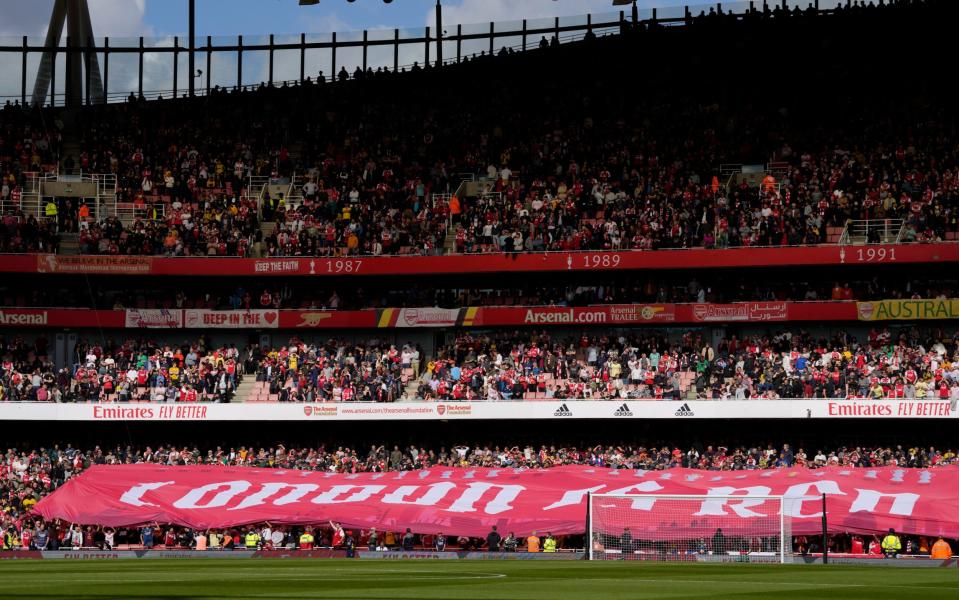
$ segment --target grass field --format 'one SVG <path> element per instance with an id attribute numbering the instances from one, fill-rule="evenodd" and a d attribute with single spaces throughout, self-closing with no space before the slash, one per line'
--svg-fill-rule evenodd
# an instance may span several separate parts
<path id="1" fill-rule="evenodd" d="M 528 598 L 554 600 L 777 598 L 909 599 L 959 598 L 959 569 L 905 569 L 874 567 L 779 565 L 675 565 L 603 562 L 441 561 L 273 560 L 172 560 L 128 561 L 0 561 L 0 598 L 116 599 L 143 598 L 321 598 L 387 600 L 474 599 Z"/>

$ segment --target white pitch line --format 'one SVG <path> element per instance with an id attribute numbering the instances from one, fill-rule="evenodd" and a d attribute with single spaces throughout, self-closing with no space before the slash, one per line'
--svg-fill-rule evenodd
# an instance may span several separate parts
<path id="1" fill-rule="evenodd" d="M 104 581 L 102 577 L 88 578 L 65 577 L 62 581 L 73 583 L 95 583 L 99 585 L 125 585 L 133 583 L 152 583 L 191 582 L 209 578 L 209 574 L 199 574 L 195 577 L 186 577 L 166 578 L 160 577 L 142 578 L 138 577 Z M 449 575 L 436 572 L 432 575 L 421 575 L 414 573 L 415 577 L 404 577 L 411 574 L 401 571 L 388 571 L 395 573 L 401 573 L 405 576 L 377 577 L 391 581 L 450 580 L 454 581 L 504 579 L 509 576 L 500 573 L 480 574 L 457 574 Z M 253 581 L 286 580 L 327 582 L 334 581 L 367 581 L 368 576 L 375 573 L 364 574 L 353 577 L 329 577 L 322 572 L 318 572 L 311 575 L 298 576 L 281 573 L 274 575 L 254 575 L 232 578 Z M 4 583 L 4 587 L 11 587 L 31 589 L 37 585 L 31 584 Z M 382 571 L 374 574 L 379 575 Z"/>
<path id="2" fill-rule="evenodd" d="M 901 589 L 925 589 L 941 591 L 952 589 L 959 589 L 949 586 L 890 585 L 886 584 L 854 584 L 836 583 L 769 581 L 708 580 L 698 579 L 654 579 L 642 578 L 638 579 L 627 577 L 589 578 L 575 578 L 574 581 L 616 581 L 620 582 L 625 580 L 649 583 L 697 583 L 743 585 L 758 585 L 775 586 L 779 585 L 790 586 L 841 588 L 860 588 L 877 587 Z"/>

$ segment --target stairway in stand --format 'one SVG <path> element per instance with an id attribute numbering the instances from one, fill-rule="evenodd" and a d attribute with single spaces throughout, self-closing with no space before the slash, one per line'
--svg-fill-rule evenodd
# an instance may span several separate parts
<path id="1" fill-rule="evenodd" d="M 237 403 L 243 403 L 248 401 L 252 401 L 251 397 L 260 389 L 260 382 L 256 382 L 255 375 L 246 375 L 235 391 L 232 402 Z"/>
<path id="2" fill-rule="evenodd" d="M 59 255 L 76 255 L 80 254 L 78 239 L 78 235 L 75 233 L 67 233 L 61 232 L 60 234 Z"/>

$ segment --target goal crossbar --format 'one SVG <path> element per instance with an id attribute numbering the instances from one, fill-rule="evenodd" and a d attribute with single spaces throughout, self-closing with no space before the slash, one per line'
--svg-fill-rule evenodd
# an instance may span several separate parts
<path id="1" fill-rule="evenodd" d="M 791 520 L 788 507 L 789 498 L 775 495 L 659 494 L 589 494 L 587 513 L 587 533 L 588 555 L 591 560 L 634 560 L 680 562 L 749 562 L 786 563 L 792 553 Z"/>

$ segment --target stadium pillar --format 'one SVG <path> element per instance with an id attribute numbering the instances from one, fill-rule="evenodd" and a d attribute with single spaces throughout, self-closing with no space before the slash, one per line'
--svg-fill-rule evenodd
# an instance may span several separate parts
<path id="1" fill-rule="evenodd" d="M 306 33 L 300 33 L 300 59 L 299 80 L 302 85 L 305 79 L 305 56 L 306 46 L 305 48 L 306 40 Z"/>
<path id="2" fill-rule="evenodd" d="M 211 87 L 211 79 L 212 37 L 208 35 L 206 39 L 206 49 L 207 47 L 206 56 L 206 94 L 209 95 Z"/>
<path id="3" fill-rule="evenodd" d="M 242 89 L 242 79 L 243 75 L 242 71 L 243 67 L 243 35 L 238 35 L 237 54 L 237 81 L 236 86 L 237 90 Z"/>
<path id="4" fill-rule="evenodd" d="M 637 2 L 634 0 L 632 4 L 631 11 L 631 16 L 634 27 L 639 24 L 639 16 Z M 654 15 L 654 21 L 655 19 L 655 13 L 656 9 L 653 7 Z"/>
<path id="5" fill-rule="evenodd" d="M 96 45 L 94 39 L 88 4 L 84 1 L 78 6 L 81 35 L 88 40 L 87 48 L 84 53 L 84 68 L 86 72 L 87 90 L 87 103 L 105 103 L 104 85 L 101 77 L 99 63 L 97 55 L 93 49 Z"/>
<path id="6" fill-rule="evenodd" d="M 66 18 L 67 7 L 66 0 L 57 0 L 54 4 L 44 44 L 44 52 L 42 56 L 35 81 L 32 101 L 34 105 L 43 106 L 46 99 L 47 89 L 51 90 L 51 101 L 55 103 L 54 93 L 55 89 L 55 56 Z"/>
<path id="7" fill-rule="evenodd" d="M 104 37 L 104 52 L 103 59 L 104 57 L 103 72 L 103 103 L 106 104 L 108 100 L 109 66 L 109 37 Z"/>
<path id="8" fill-rule="evenodd" d="M 143 74 L 144 52 L 144 39 L 141 35 L 139 38 L 138 65 L 138 97 L 143 97 Z"/>
<path id="9" fill-rule="evenodd" d="M 436 60 L 436 66 L 442 66 L 443 62 L 443 44 L 442 40 L 443 36 L 442 21 L 442 9 L 441 0 L 437 0 L 435 8 L 435 27 L 437 43 Z"/>
<path id="10" fill-rule="evenodd" d="M 178 95 L 178 65 L 179 43 L 178 36 L 174 36 L 173 53 L 173 83 L 172 98 L 176 99 Z"/>
<path id="11" fill-rule="evenodd" d="M 28 45 L 28 36 L 23 36 L 22 44 L 23 46 L 22 54 L 21 77 L 21 106 L 25 106 L 26 104 L 27 69 L 27 59 L 28 53 L 27 49 Z"/>
<path id="12" fill-rule="evenodd" d="M 394 30 L 394 44 L 393 67 L 393 71 L 394 73 L 398 72 L 399 68 L 399 32 L 398 28 Z M 335 71 L 334 74 L 335 77 Z"/>
<path id="13" fill-rule="evenodd" d="M 65 106 L 79 106 L 82 102 L 82 63 L 80 58 L 81 22 L 79 12 L 75 5 L 67 9 L 67 45 L 65 81 Z"/>
<path id="14" fill-rule="evenodd" d="M 457 24 L 457 53 L 456 62 L 460 64 L 462 57 L 462 24 Z"/>
<path id="15" fill-rule="evenodd" d="M 82 55 L 83 59 L 84 85 L 83 97 L 85 104 L 89 105 L 91 102 L 91 86 L 90 57 L 93 52 L 89 49 L 95 46 L 92 38 L 87 37 L 86 40 L 85 50 Z"/>
<path id="16" fill-rule="evenodd" d="M 195 0 L 189 0 L 188 35 L 189 35 L 188 48 L 188 69 L 189 73 L 188 82 L 188 95 L 193 98 L 195 94 L 195 60 L 194 56 L 195 52 Z"/>

